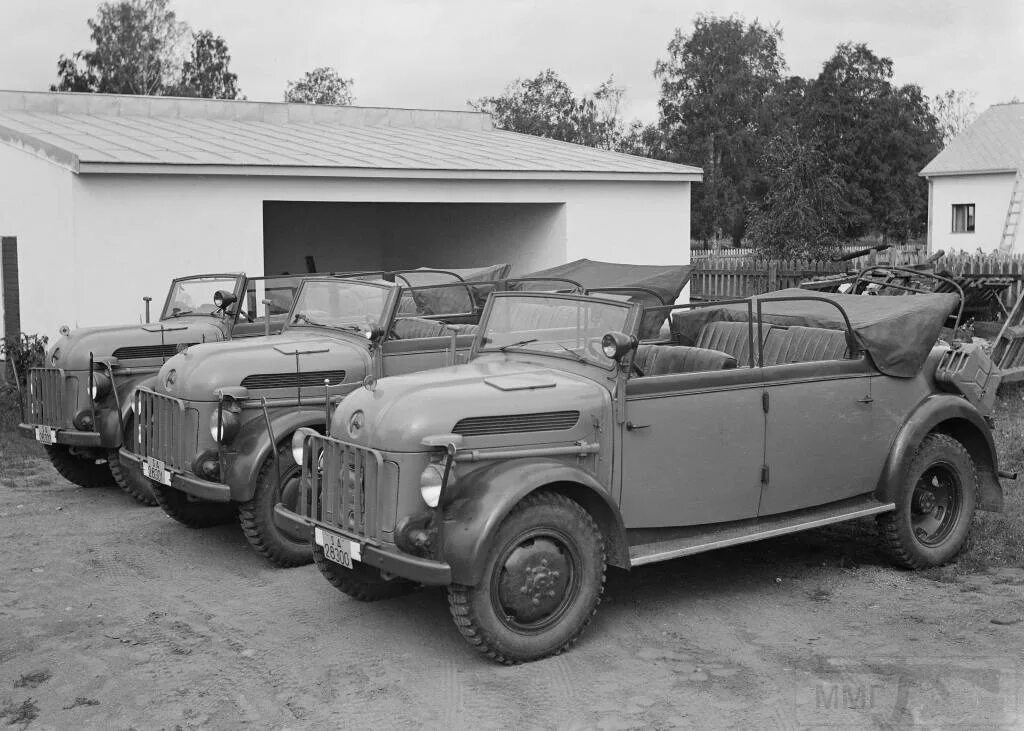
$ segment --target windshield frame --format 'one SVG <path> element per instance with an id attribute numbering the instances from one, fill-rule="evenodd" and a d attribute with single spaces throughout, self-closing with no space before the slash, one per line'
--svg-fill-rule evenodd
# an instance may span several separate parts
<path id="1" fill-rule="evenodd" d="M 519 299 L 555 299 L 616 307 L 627 311 L 622 332 L 629 336 L 636 336 L 643 308 L 639 303 L 617 300 L 594 295 L 552 292 L 494 291 L 489 297 L 480 318 L 478 332 L 471 351 L 470 361 L 481 355 L 497 353 L 507 355 L 518 353 L 551 357 L 572 362 L 585 362 L 586 365 L 610 372 L 617 370 L 620 366 L 620 362 L 610 359 L 608 364 L 596 361 L 585 355 L 571 351 L 540 349 L 530 348 L 530 343 L 503 351 L 498 347 L 486 347 L 483 342 L 495 303 L 502 298 L 513 297 Z"/>
<path id="2" fill-rule="evenodd" d="M 200 317 L 218 316 L 222 320 L 226 319 L 222 310 L 204 313 L 193 313 L 175 316 L 166 314 L 171 303 L 171 299 L 179 283 L 188 281 L 208 279 L 234 279 L 236 283 L 233 292 L 238 302 L 241 298 L 247 284 L 247 277 L 244 273 L 236 272 L 225 272 L 194 275 L 174 278 L 168 289 L 158 322 L 166 322 L 191 316 Z"/>
<path id="3" fill-rule="evenodd" d="M 381 327 L 386 327 L 391 314 L 396 308 L 396 293 L 402 288 L 391 283 L 380 280 L 364 280 L 348 276 L 336 276 L 312 275 L 303 277 L 296 291 L 284 325 L 281 330 L 282 334 L 293 328 L 302 328 L 315 331 L 329 330 L 335 332 L 357 337 L 363 337 L 351 330 L 332 325 L 313 326 L 308 324 L 295 324 L 296 309 L 304 289 L 310 283 L 329 283 L 334 284 L 345 283 L 382 289 L 388 292 L 381 311 L 382 320 L 377 324 Z"/>

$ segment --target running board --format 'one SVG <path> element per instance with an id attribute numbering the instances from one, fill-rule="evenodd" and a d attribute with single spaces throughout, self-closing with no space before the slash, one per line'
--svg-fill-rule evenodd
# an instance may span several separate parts
<path id="1" fill-rule="evenodd" d="M 630 566 L 638 566 L 802 531 L 894 510 L 894 503 L 881 503 L 869 495 L 816 507 L 763 518 L 686 528 L 636 529 L 627 531 L 630 544 Z"/>

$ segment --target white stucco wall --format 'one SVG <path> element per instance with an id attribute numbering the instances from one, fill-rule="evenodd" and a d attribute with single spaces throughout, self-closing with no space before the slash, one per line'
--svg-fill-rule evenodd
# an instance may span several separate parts
<path id="1" fill-rule="evenodd" d="M 929 237 L 929 251 L 942 249 L 948 252 L 960 250 L 972 253 L 980 249 L 984 252 L 997 251 L 1002 234 L 1014 180 L 1014 174 L 1010 173 L 995 174 L 943 176 L 930 178 Z M 952 205 L 975 203 L 975 231 L 971 233 L 952 233 Z M 1024 235 L 1016 241 L 1015 252 L 1024 251 Z"/>
<path id="2" fill-rule="evenodd" d="M 155 308 L 161 304 L 171 277 L 217 270 L 263 274 L 263 201 L 312 201 L 458 203 L 564 203 L 564 246 L 556 263 L 583 257 L 630 263 L 689 263 L 690 184 L 685 182 L 361 179 L 100 174 L 78 175 L 0 144 L 0 234 L 18 236 L 21 259 L 22 321 L 24 331 L 53 334 L 62 323 L 79 326 L 137 321 L 142 313 L 142 295 L 153 295 Z M 558 225 L 554 237 L 563 236 Z"/>
<path id="3" fill-rule="evenodd" d="M 48 160 L 0 143 L 0 235 L 17 237 L 22 330 L 29 333 L 45 333 L 53 337 L 60 323 L 75 318 L 78 302 L 67 288 L 75 279 L 76 257 L 73 236 L 72 173 Z M 0 299 L 0 323 L 2 323 L 2 299 Z"/>

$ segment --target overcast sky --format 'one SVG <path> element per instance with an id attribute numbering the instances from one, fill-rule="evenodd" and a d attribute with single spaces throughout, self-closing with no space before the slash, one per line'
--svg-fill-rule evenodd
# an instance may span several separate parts
<path id="1" fill-rule="evenodd" d="M 782 27 L 782 50 L 792 74 L 814 77 L 839 42 L 865 42 L 876 54 L 893 58 L 897 83 L 918 83 L 929 96 L 949 89 L 974 90 L 979 113 L 991 104 L 1024 97 L 1024 2 L 1020 0 L 710 0 L 702 3 L 679 0 L 317 0 L 171 0 L 180 20 L 225 37 L 242 92 L 250 99 L 280 101 L 287 81 L 316 66 L 332 66 L 354 80 L 358 105 L 464 109 L 466 100 L 499 93 L 510 80 L 553 67 L 578 93 L 590 91 L 610 75 L 627 88 L 626 116 L 654 121 L 659 88 L 651 73 L 677 26 L 687 31 L 698 13 L 735 14 Z M 97 0 L 0 0 L 0 89 L 45 90 L 55 80 L 57 56 L 91 47 L 86 19 L 95 15 Z"/>

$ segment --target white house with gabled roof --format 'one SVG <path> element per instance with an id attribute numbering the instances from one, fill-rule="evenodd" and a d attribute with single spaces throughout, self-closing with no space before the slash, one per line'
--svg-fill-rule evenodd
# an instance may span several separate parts
<path id="1" fill-rule="evenodd" d="M 143 295 L 162 298 L 172 277 L 205 272 L 242 271 L 252 275 L 292 272 L 389 269 L 424 266 L 458 268 L 508 262 L 517 275 L 580 258 L 640 264 L 685 264 L 689 262 L 691 184 L 702 180 L 699 168 L 640 158 L 496 129 L 488 115 L 474 112 L 352 107 L 114 95 L 0 91 L 0 218 L 6 331 L 53 334 L 58 328 L 137 321 Z"/>
<path id="2" fill-rule="evenodd" d="M 1019 253 L 1024 251 L 1024 234 L 1017 234 L 1024 184 L 1021 173 L 1024 168 L 1024 102 L 991 106 L 977 120 L 949 143 L 920 173 L 928 181 L 929 199 L 928 250 Z"/>

